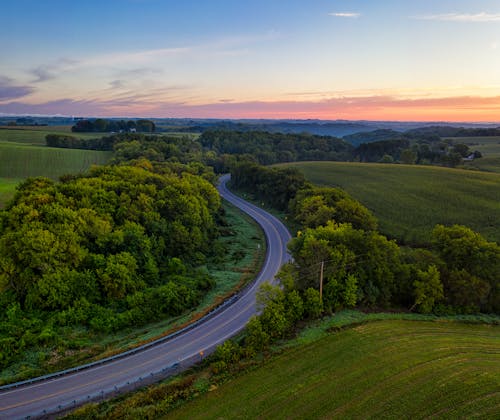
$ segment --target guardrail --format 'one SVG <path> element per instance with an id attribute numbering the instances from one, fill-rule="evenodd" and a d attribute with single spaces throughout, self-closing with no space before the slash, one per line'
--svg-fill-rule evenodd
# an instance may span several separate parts
<path id="1" fill-rule="evenodd" d="M 201 318 L 193 322 L 181 329 L 158 339 L 144 344 L 124 352 L 82 365 L 53 373 L 22 381 L 0 386 L 0 391 L 12 389 L 63 376 L 108 363 L 145 350 L 170 340 L 185 332 L 190 330 L 207 321 L 237 301 L 240 297 L 241 292 L 237 292 L 218 306 Z M 246 291 L 246 287 L 242 290 Z"/>
<path id="2" fill-rule="evenodd" d="M 175 374 L 180 373 L 201 360 L 203 357 L 196 353 L 195 355 L 191 355 L 180 361 L 162 369 L 123 383 L 116 385 L 111 388 L 103 389 L 97 392 L 91 393 L 84 397 L 73 400 L 67 403 L 55 405 L 25 417 L 25 419 L 43 419 L 50 418 L 54 415 L 73 410 L 77 407 L 92 402 L 100 402 L 108 398 L 115 397 L 123 393 L 132 391 L 138 388 L 146 386 L 159 381 Z M 214 351 L 216 346 L 212 346 L 204 352 L 203 359 Z"/>

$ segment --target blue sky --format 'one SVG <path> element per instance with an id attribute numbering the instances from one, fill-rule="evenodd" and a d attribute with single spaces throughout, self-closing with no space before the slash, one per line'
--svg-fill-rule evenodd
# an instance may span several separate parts
<path id="1" fill-rule="evenodd" d="M 496 1 L 358 1 L 354 0 L 330 1 L 167 1 L 157 0 L 45 1 L 17 0 L 3 3 L 0 31 L 0 113 L 24 113 L 119 116 L 266 118 L 294 118 L 418 120 L 499 121 L 500 98 L 500 4 Z"/>

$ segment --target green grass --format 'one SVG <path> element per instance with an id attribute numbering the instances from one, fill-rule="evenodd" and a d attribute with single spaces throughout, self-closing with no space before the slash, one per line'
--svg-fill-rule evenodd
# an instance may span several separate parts
<path id="1" fill-rule="evenodd" d="M 429 241 L 431 231 L 436 224 L 460 224 L 465 225 L 482 234 L 489 240 L 500 241 L 500 174 L 429 166 L 351 163 L 337 162 L 306 162 L 287 165 L 299 168 L 312 183 L 323 186 L 335 186 L 344 189 L 372 211 L 379 220 L 380 230 L 386 235 L 411 243 L 425 243 Z"/>
<path id="2" fill-rule="evenodd" d="M 89 139 L 90 138 L 97 138 L 105 135 L 109 135 L 109 133 L 73 133 L 65 126 L 56 126 L 54 127 L 48 126 L 42 127 L 19 127 L 15 128 L 11 127 L 0 127 L 0 142 L 9 142 L 36 145 L 46 145 L 45 138 L 47 134 L 55 134 L 70 135 L 79 138 Z"/>
<path id="3" fill-rule="evenodd" d="M 469 162 L 465 163 L 464 167 L 468 169 L 472 169 L 489 172 L 493 172 L 500 173 L 500 156 L 496 157 L 485 157 Z"/>
<path id="4" fill-rule="evenodd" d="M 299 346 L 285 351 L 262 366 L 229 382 L 169 413 L 168 418 L 341 418 L 421 418 L 435 416 L 442 418 L 472 417 L 495 418 L 500 410 L 500 326 L 423 321 L 386 320 L 361 325 L 326 336 L 309 344 Z"/>
<path id="5" fill-rule="evenodd" d="M 55 148 L 51 148 L 43 146 L 36 146 L 11 142 L 0 142 L 0 178 L 24 178 L 36 176 L 44 176 L 55 179 L 64 174 L 84 172 L 93 164 L 101 165 L 106 163 L 110 158 L 112 153 L 99 151 Z"/>

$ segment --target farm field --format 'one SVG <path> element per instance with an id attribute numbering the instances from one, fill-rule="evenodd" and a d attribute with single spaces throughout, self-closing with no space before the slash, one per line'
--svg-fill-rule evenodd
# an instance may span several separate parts
<path id="1" fill-rule="evenodd" d="M 233 380 L 170 413 L 168 418 L 415 418 L 439 417 L 448 418 L 479 416 L 492 419 L 500 410 L 500 327 L 443 322 L 401 321 L 373 322 L 332 334 L 313 343 L 286 351 L 263 366 Z"/>
<path id="2" fill-rule="evenodd" d="M 437 224 L 463 224 L 484 235 L 487 239 L 500 242 L 500 227 L 497 222 L 500 218 L 500 173 L 493 173 L 428 166 L 377 164 L 333 162 L 302 162 L 285 165 L 299 168 L 312 183 L 323 186 L 336 186 L 344 189 L 371 210 L 379 220 L 380 229 L 385 235 L 411 243 L 425 243 L 429 241 L 432 229 Z"/>
<path id="3" fill-rule="evenodd" d="M 0 178 L 22 179 L 35 176 L 44 176 L 55 179 L 64 174 L 73 173 L 77 173 L 85 171 L 93 164 L 105 164 L 110 158 L 113 153 L 99 151 L 70 149 L 50 148 L 43 146 L 36 146 L 12 142 L 0 141 Z"/>
<path id="4" fill-rule="evenodd" d="M 468 145 L 472 151 L 477 150 L 481 152 L 484 157 L 500 157 L 500 136 L 484 136 L 482 137 L 455 137 L 447 138 L 454 141 L 454 143 L 462 143 Z"/>
<path id="5" fill-rule="evenodd" d="M 465 167 L 488 172 L 493 172 L 500 173 L 500 156 L 496 157 L 488 157 L 474 160 L 473 162 L 469 162 L 465 164 Z"/>
<path id="6" fill-rule="evenodd" d="M 70 135 L 79 138 L 87 139 L 100 137 L 104 135 L 108 135 L 108 133 L 72 133 L 69 126 L 44 126 L 42 127 L 31 127 L 27 128 L 23 127 L 0 127 L 0 142 L 10 142 L 34 145 L 45 145 L 45 136 L 48 134 L 57 134 Z"/>

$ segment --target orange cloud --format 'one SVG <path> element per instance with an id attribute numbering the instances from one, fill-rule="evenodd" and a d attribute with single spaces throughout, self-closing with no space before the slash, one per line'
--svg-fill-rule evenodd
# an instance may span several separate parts
<path id="1" fill-rule="evenodd" d="M 163 101 L 157 97 L 138 95 L 114 100 L 77 100 L 65 99 L 37 104 L 14 102 L 0 104 L 0 112 L 7 113 L 66 114 L 74 115 L 93 116 L 170 117 L 211 118 L 232 118 L 236 119 L 253 118 L 278 119 L 321 119 L 330 120 L 337 119 L 360 120 L 478 122 L 500 122 L 500 96 L 488 97 L 476 97 L 472 96 L 412 99 L 390 96 L 343 97 L 314 101 L 299 100 L 261 101 L 220 101 L 203 104 L 191 104 L 172 99 Z"/>

